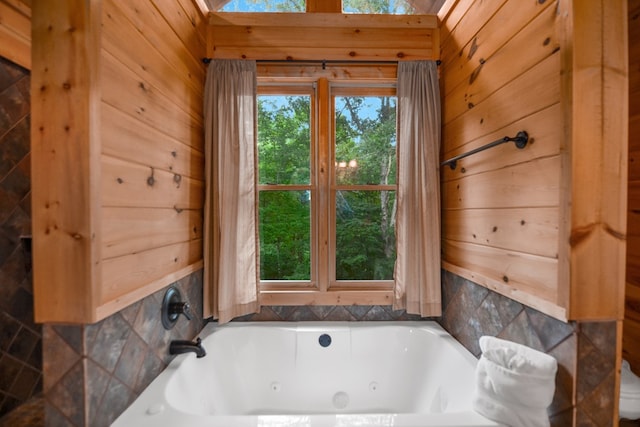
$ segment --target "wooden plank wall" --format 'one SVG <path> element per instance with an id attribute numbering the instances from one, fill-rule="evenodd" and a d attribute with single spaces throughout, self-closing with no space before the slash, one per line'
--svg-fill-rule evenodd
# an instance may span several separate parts
<path id="1" fill-rule="evenodd" d="M 456 171 L 446 167 L 442 170 L 443 223 L 443 260 L 445 268 L 558 318 L 566 317 L 564 307 L 559 304 L 558 257 L 561 145 L 564 134 L 563 112 L 560 100 L 561 88 L 557 1 L 523 2 L 519 0 L 497 0 L 489 2 L 460 0 L 453 9 L 444 10 L 441 19 L 441 92 L 443 99 L 443 159 L 449 158 L 506 136 L 515 136 L 518 131 L 526 130 L 532 139 L 524 150 L 517 150 L 511 142 L 459 161 Z"/>
<path id="2" fill-rule="evenodd" d="M 623 328 L 623 357 L 629 361 L 635 372 L 640 372 L 640 0 L 628 0 L 629 56 L 629 157 L 628 180 L 628 209 L 627 226 L 628 230 L 627 243 L 626 296 L 625 313 Z"/>
<path id="3" fill-rule="evenodd" d="M 202 267 L 203 153 L 203 98 L 206 19 L 192 0 L 123 2 L 115 0 L 84 2 L 80 0 L 52 0 L 35 3 L 33 11 L 32 138 L 34 269 L 35 314 L 38 322 L 92 323 L 103 318 Z"/>
<path id="4" fill-rule="evenodd" d="M 436 15 L 371 15 L 324 13 L 210 13 L 207 49 L 209 57 L 224 59 L 293 60 L 382 60 L 387 61 L 429 59 L 438 59 L 438 32 Z"/>
<path id="5" fill-rule="evenodd" d="M 31 14 L 30 1 L 26 0 L 0 0 L 0 55 L 27 69 L 31 69 L 31 51 L 30 47 L 31 41 Z"/>
<path id="6" fill-rule="evenodd" d="M 34 303 L 37 322 L 52 321 L 88 321 L 94 318 L 96 289 L 101 265 L 98 250 L 101 236 L 97 231 L 99 219 L 98 165 L 99 161 L 99 133 L 97 113 L 100 105 L 99 72 L 101 14 L 98 3 L 79 0 L 35 2 L 32 12 L 32 37 L 31 104 L 31 166 Z"/>
<path id="7" fill-rule="evenodd" d="M 627 3 L 583 2 L 568 0 L 541 0 L 537 2 L 460 0 L 452 7 L 442 7 L 441 26 L 444 159 L 525 129 L 533 140 L 520 152 L 510 143 L 463 160 L 457 170 L 443 170 L 444 267 L 559 319 L 582 320 L 621 320 L 624 295 L 624 268 L 626 248 L 628 122 Z"/>
<path id="8" fill-rule="evenodd" d="M 103 22 L 101 68 L 101 194 L 102 212 L 101 235 L 102 283 L 99 301 L 98 317 L 102 317 L 201 267 L 202 257 L 202 210 L 204 202 L 203 112 L 202 108 L 205 67 L 201 60 L 205 54 L 204 18 L 192 0 L 127 2 L 105 0 L 102 5 Z"/>

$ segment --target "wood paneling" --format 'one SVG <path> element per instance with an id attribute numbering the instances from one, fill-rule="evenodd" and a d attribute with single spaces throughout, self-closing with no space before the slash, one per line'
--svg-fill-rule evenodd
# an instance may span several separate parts
<path id="1" fill-rule="evenodd" d="M 31 69 L 31 12 L 30 5 L 22 1 L 16 0 L 0 0 L 0 55 L 27 69 Z"/>
<path id="2" fill-rule="evenodd" d="M 544 257 L 557 258 L 558 224 L 558 207 L 550 208 L 503 208 L 452 210 L 443 218 L 444 240 L 479 244 L 498 249 L 527 253 Z"/>
<path id="3" fill-rule="evenodd" d="M 50 108 L 34 108 L 33 125 L 43 136 L 36 140 L 43 145 L 33 157 L 34 183 L 33 191 L 35 270 L 36 317 L 39 322 L 95 322 L 202 267 L 202 211 L 204 202 L 202 108 L 205 67 L 200 59 L 204 53 L 204 19 L 196 5 L 189 0 L 166 2 L 154 0 L 132 3 L 108 0 L 78 4 L 60 1 L 36 3 L 34 12 L 39 28 L 33 75 L 34 102 Z M 62 2 L 79 22 L 48 22 L 46 16 L 63 19 Z M 68 28 L 74 28 L 74 41 L 80 31 L 93 44 L 65 42 Z M 60 29 L 59 33 L 47 30 L 49 25 Z M 89 13 L 84 13 L 85 4 L 93 5 Z M 69 104 L 61 109 L 60 98 Z M 64 82 L 59 90 L 53 82 Z M 77 74 L 72 67 L 81 67 Z M 96 21 L 86 21 L 88 15 Z"/>
<path id="4" fill-rule="evenodd" d="M 103 239 L 102 256 L 106 259 L 138 253 L 146 250 L 150 247 L 159 247 L 202 238 L 202 211 L 198 209 L 194 210 L 182 210 L 170 208 L 159 209 L 155 208 L 148 208 L 132 209 L 124 207 L 111 207 L 103 209 L 102 226 Z"/>
<path id="5" fill-rule="evenodd" d="M 628 0 L 629 74 L 629 148 L 628 181 L 627 250 L 625 310 L 625 316 L 623 324 L 623 357 L 629 361 L 634 372 L 640 372 L 640 0 Z"/>
<path id="6" fill-rule="evenodd" d="M 621 251 L 624 247 L 625 188 L 619 184 L 626 179 L 626 122 L 619 99 L 626 99 L 626 74 L 623 62 L 624 32 L 620 27 L 621 8 L 567 1 L 524 2 L 513 0 L 486 2 L 461 1 L 448 3 L 441 13 L 441 92 L 443 96 L 443 160 L 524 129 L 532 139 L 526 148 L 518 151 L 511 142 L 459 161 L 457 170 L 443 169 L 443 265 L 452 271 L 553 316 L 563 319 L 619 319 L 623 279 L 620 274 Z M 605 53 L 604 45 L 616 47 Z"/>
<path id="7" fill-rule="evenodd" d="M 34 62 L 31 77 L 32 137 L 31 160 L 33 257 L 34 273 L 34 303 L 37 322 L 58 321 L 78 322 L 93 320 L 101 274 L 99 220 L 100 198 L 99 130 L 100 96 L 99 66 L 101 10 L 98 3 L 79 0 L 37 2 L 32 12 Z"/>
<path id="8" fill-rule="evenodd" d="M 565 36 L 560 49 L 571 50 L 572 56 L 563 56 L 562 73 L 572 79 L 563 86 L 563 98 L 568 133 L 563 150 L 566 161 L 563 165 L 571 186 L 563 195 L 561 205 L 562 218 L 570 219 L 570 226 L 560 232 L 561 240 L 568 248 L 561 247 L 560 253 L 569 255 L 560 274 L 561 280 L 568 278 L 569 299 L 566 303 L 571 318 L 584 319 L 621 319 L 623 313 L 627 189 L 628 121 L 628 73 L 626 11 L 624 3 L 574 2 L 570 5 L 561 3 L 561 15 L 567 17 L 565 23 L 571 30 L 570 40 Z"/>
<path id="9" fill-rule="evenodd" d="M 458 84 L 452 88 L 444 87 L 447 99 L 443 113 L 444 121 L 448 122 L 486 99 L 506 83 L 515 79 L 522 75 L 544 59 L 552 55 L 558 48 L 558 41 L 554 39 L 556 15 L 554 8 L 548 8 L 522 30 L 516 34 L 503 45 L 499 51 L 486 56 L 478 56 L 478 64 L 468 79 L 458 80 L 462 75 L 469 75 L 465 72 L 450 73 L 445 80 L 448 84 Z M 486 43 L 474 53 L 474 57 L 489 52 L 483 52 L 495 45 Z M 531 45 L 526 55 L 519 55 L 518 51 L 524 45 Z M 478 79 L 482 75 L 490 75 L 491 79 Z M 485 27 L 481 32 L 491 31 Z M 496 31 L 490 34 L 495 37 Z"/>
<path id="10" fill-rule="evenodd" d="M 265 14 L 253 13 L 211 13 L 208 34 L 208 56 L 215 58 L 274 60 L 395 60 L 437 59 L 439 55 L 437 19 L 435 15 L 372 15 L 321 13 L 300 14 L 292 13 Z"/>

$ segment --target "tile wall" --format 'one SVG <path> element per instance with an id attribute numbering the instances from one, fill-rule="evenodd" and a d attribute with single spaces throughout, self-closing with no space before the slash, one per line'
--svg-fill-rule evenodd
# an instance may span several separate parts
<path id="1" fill-rule="evenodd" d="M 556 391 L 553 402 L 548 411 L 552 426 L 563 427 L 574 425 L 583 427 L 598 426 L 613 426 L 616 348 L 616 322 L 578 322 L 564 323 L 491 291 L 470 281 L 445 271 L 443 275 L 443 315 L 439 323 L 475 355 L 479 356 L 478 338 L 483 335 L 490 335 L 520 343 L 554 356 L 558 361 L 558 373 L 556 379 Z"/>
<path id="2" fill-rule="evenodd" d="M 135 399 L 167 365 L 174 356 L 168 355 L 169 341 L 176 339 L 192 339 L 202 330 L 202 272 L 198 271 L 173 284 L 179 289 L 184 300 L 190 303 L 195 317 L 190 322 L 181 316 L 173 329 L 166 331 L 161 324 L 161 303 L 166 289 L 161 290 L 98 323 L 89 325 L 43 325 L 45 418 L 47 427 L 108 427 Z"/>
<path id="3" fill-rule="evenodd" d="M 28 71 L 0 57 L 0 419 L 13 409 L 39 393 L 42 389 L 42 352 L 41 327 L 33 322 L 33 302 L 30 252 L 21 243 L 21 236 L 29 235 L 31 230 L 30 183 L 30 77 Z"/>
<path id="4" fill-rule="evenodd" d="M 319 306 L 262 306 L 260 312 L 255 314 L 249 315 L 234 319 L 234 321 L 384 321 L 407 320 L 421 320 L 421 316 L 408 314 L 403 310 L 394 311 L 390 306 Z"/>

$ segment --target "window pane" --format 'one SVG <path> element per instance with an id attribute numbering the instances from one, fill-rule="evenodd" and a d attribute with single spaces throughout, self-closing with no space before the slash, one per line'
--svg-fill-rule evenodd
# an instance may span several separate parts
<path id="1" fill-rule="evenodd" d="M 310 96 L 259 95 L 258 100 L 258 146 L 259 168 L 259 183 L 264 185 L 269 184 L 310 184 Z"/>
<path id="2" fill-rule="evenodd" d="M 408 0 L 343 0 L 343 13 L 350 13 L 373 14 L 414 14 L 416 13 L 414 8 Z"/>
<path id="3" fill-rule="evenodd" d="M 262 191 L 259 195 L 260 272 L 260 280 L 310 280 L 310 207 L 311 203 L 309 191 Z"/>
<path id="4" fill-rule="evenodd" d="M 306 0 L 232 0 L 219 10 L 226 12 L 306 12 Z"/>
<path id="5" fill-rule="evenodd" d="M 392 280 L 396 255 L 395 234 L 395 191 L 336 191 L 336 280 Z"/>
<path id="6" fill-rule="evenodd" d="M 335 165 L 336 183 L 345 185 L 352 184 L 396 184 L 396 98 L 387 96 L 370 96 L 364 97 L 346 96 L 335 98 Z"/>

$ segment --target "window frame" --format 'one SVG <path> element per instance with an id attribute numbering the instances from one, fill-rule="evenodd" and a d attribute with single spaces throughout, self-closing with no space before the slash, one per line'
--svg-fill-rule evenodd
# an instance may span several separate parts
<path id="1" fill-rule="evenodd" d="M 395 191 L 397 196 L 397 184 L 390 185 L 374 184 L 365 185 L 359 184 L 346 185 L 336 183 L 336 160 L 335 151 L 336 145 L 335 112 L 335 97 L 346 96 L 396 96 L 396 86 L 390 84 L 384 85 L 380 84 L 374 85 L 352 84 L 337 83 L 329 86 L 329 100 L 330 138 L 329 145 L 330 149 L 329 158 L 330 177 L 329 190 L 329 203 L 328 210 L 330 217 L 328 234 L 329 248 L 329 261 L 328 270 L 330 275 L 329 280 L 329 289 L 355 289 L 359 288 L 368 289 L 393 289 L 394 280 L 338 280 L 336 276 L 337 230 L 336 206 L 335 202 L 337 191 Z M 396 136 L 398 131 L 396 123 Z"/>
<path id="2" fill-rule="evenodd" d="M 388 190 L 397 191 L 397 185 L 338 185 L 335 180 L 335 96 L 396 96 L 396 67 L 362 66 L 335 65 L 330 67 L 298 66 L 283 67 L 280 63 L 270 67 L 263 64 L 258 68 L 258 86 L 257 95 L 284 95 L 309 94 L 311 88 L 311 123 L 310 186 L 292 185 L 257 185 L 257 204 L 260 191 L 284 190 L 311 190 L 311 276 L 309 281 L 292 281 L 260 280 L 261 305 L 390 305 L 393 300 L 394 280 L 336 280 L 336 223 L 335 200 L 336 192 L 340 190 Z"/>
<path id="3" fill-rule="evenodd" d="M 317 159 L 317 127 L 314 123 L 313 117 L 317 114 L 317 97 L 314 85 L 301 83 L 279 84 L 269 84 L 259 85 L 257 95 L 283 95 L 287 96 L 306 95 L 310 96 L 310 169 L 309 184 L 257 184 L 258 196 L 255 203 L 259 204 L 259 195 L 261 191 L 311 191 L 310 240 L 310 249 L 313 254 L 318 246 L 318 217 L 312 213 L 318 210 L 317 196 L 318 192 L 316 171 Z M 317 263 L 315 255 L 310 258 L 310 281 L 304 281 L 260 280 L 260 290 L 271 291 L 285 291 L 291 289 L 305 289 L 312 290 L 316 289 L 318 284 L 317 275 Z M 255 168 L 259 166 L 258 161 Z"/>

